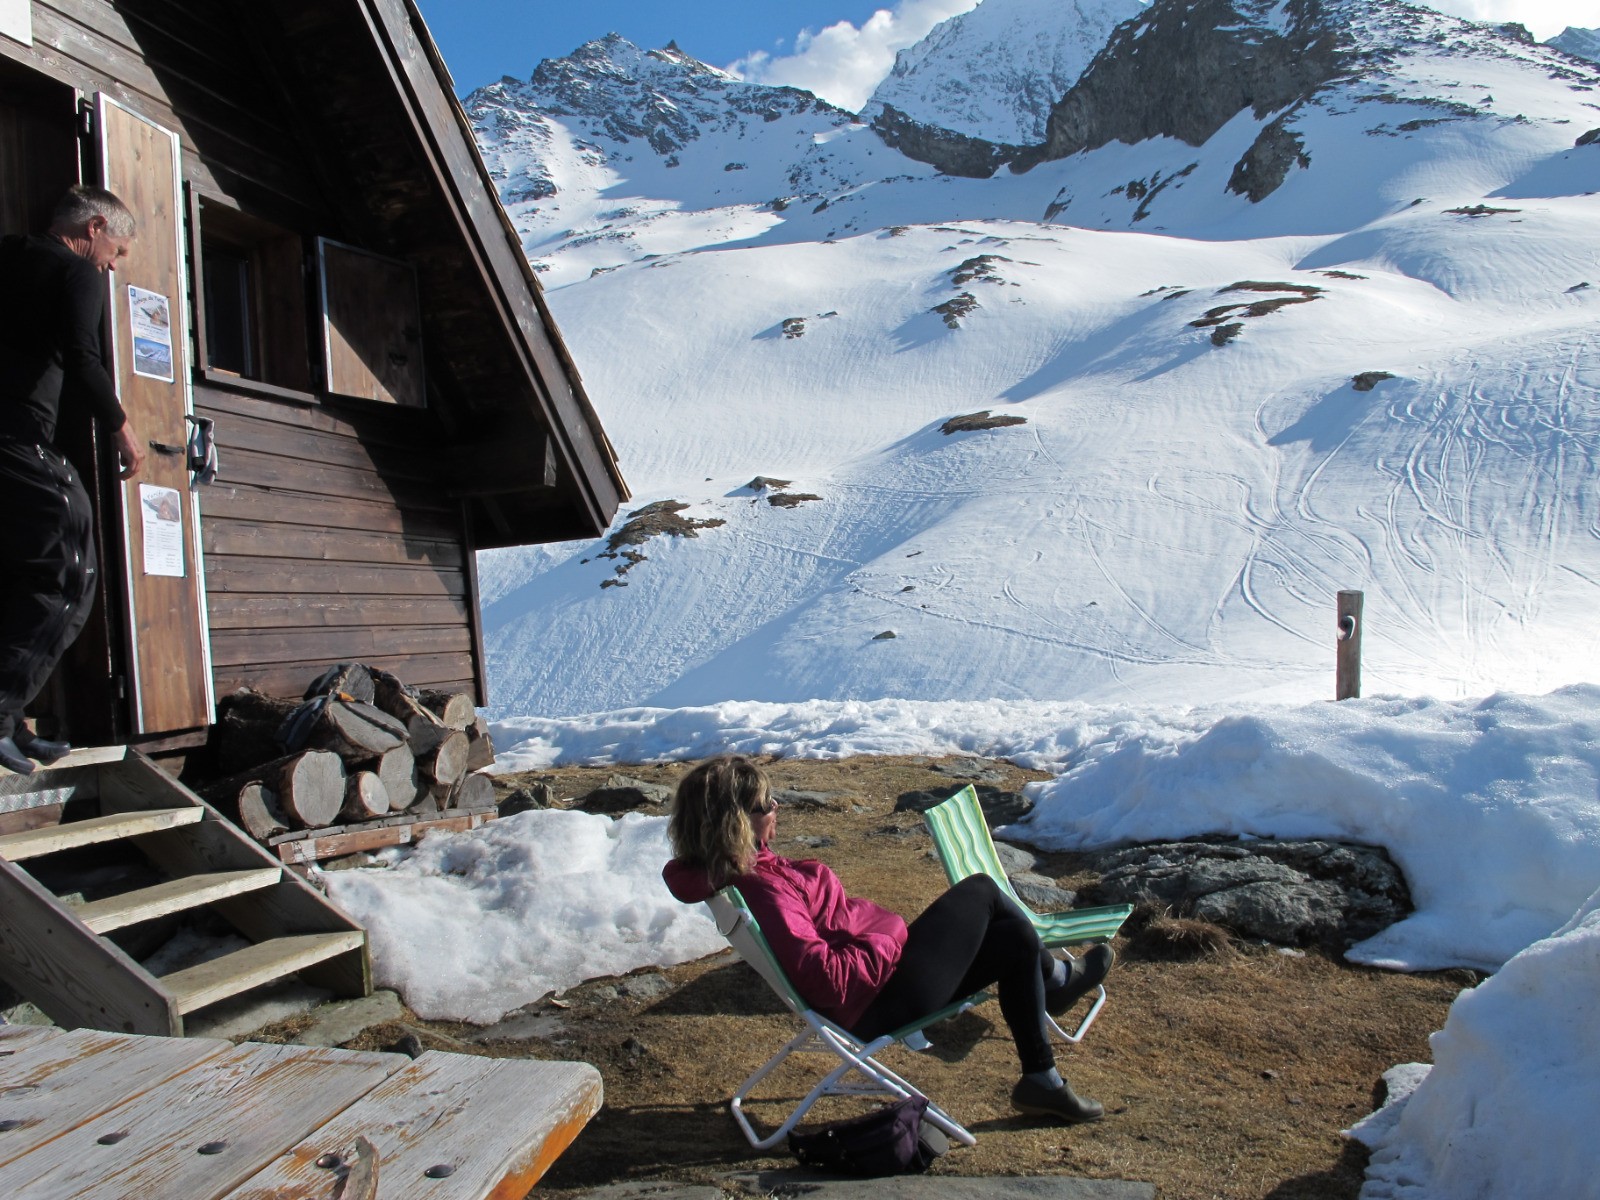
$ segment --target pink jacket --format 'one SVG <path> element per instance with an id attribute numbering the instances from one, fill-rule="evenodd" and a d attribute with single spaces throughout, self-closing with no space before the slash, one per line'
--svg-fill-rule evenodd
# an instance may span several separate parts
<path id="1" fill-rule="evenodd" d="M 908 932 L 901 916 L 868 901 L 848 897 L 835 873 L 820 861 L 784 859 L 762 846 L 749 873 L 730 881 L 739 889 L 780 965 L 797 991 L 817 1010 L 846 1029 L 852 1029 L 898 965 Z M 675 897 L 685 903 L 702 902 L 715 891 L 704 870 L 675 859 L 664 868 L 663 877 Z"/>

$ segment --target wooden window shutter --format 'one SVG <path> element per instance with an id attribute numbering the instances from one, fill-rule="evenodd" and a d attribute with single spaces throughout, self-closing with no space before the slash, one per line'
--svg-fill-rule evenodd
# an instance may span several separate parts
<path id="1" fill-rule="evenodd" d="M 420 315 L 415 274 L 410 264 L 320 237 L 317 244 L 322 310 L 325 386 L 330 393 L 410 407 L 426 406 Z"/>

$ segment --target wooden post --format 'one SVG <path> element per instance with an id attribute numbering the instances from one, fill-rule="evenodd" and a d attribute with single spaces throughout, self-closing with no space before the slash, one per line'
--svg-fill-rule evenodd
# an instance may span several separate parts
<path id="1" fill-rule="evenodd" d="M 1361 655 L 1363 592 L 1353 590 L 1342 590 L 1337 593 L 1337 618 L 1338 638 L 1336 656 L 1336 701 L 1351 698 L 1359 698 L 1361 693 Z"/>

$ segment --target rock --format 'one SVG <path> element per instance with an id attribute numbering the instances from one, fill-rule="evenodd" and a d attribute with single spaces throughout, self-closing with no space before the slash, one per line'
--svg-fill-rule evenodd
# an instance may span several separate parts
<path id="1" fill-rule="evenodd" d="M 41 1009 L 29 1002 L 22 1002 L 0 1012 L 0 1017 L 4 1024 L 26 1026 L 50 1027 L 55 1024 Z"/>
<path id="2" fill-rule="evenodd" d="M 1075 907 L 1077 903 L 1077 893 L 1061 888 L 1050 878 L 1029 872 L 1023 872 L 1007 876 L 1014 891 L 1023 903 L 1038 913 L 1057 913 Z"/>
<path id="3" fill-rule="evenodd" d="M 822 792 L 788 789 L 775 789 L 772 794 L 774 798 L 780 806 L 791 806 L 821 809 L 834 809 L 837 801 L 842 799 L 848 794 L 843 792 Z"/>
<path id="4" fill-rule="evenodd" d="M 655 784 L 621 775 L 611 775 L 603 785 L 578 798 L 573 805 L 588 812 L 611 813 L 658 807 L 671 801 L 674 790 L 666 785 Z"/>
<path id="5" fill-rule="evenodd" d="M 333 993 L 325 989 L 313 987 L 297 979 L 290 979 L 268 987 L 256 989 L 209 1006 L 185 1018 L 185 1036 L 233 1039 L 255 1032 L 263 1027 L 313 1010 L 332 999 Z"/>
<path id="6" fill-rule="evenodd" d="M 322 861 L 319 865 L 322 871 L 335 871 L 388 866 L 387 861 L 372 852 L 359 851 L 348 855 Z"/>
<path id="7" fill-rule="evenodd" d="M 516 789 L 498 804 L 497 811 L 499 817 L 513 816 L 523 812 L 552 807 L 554 800 L 554 793 L 549 784 L 541 781 L 537 781 L 524 787 Z"/>
<path id="8" fill-rule="evenodd" d="M 351 1041 L 372 1026 L 402 1019 L 405 1013 L 397 993 L 386 989 L 375 991 L 368 997 L 326 1004 L 314 1011 L 314 1023 L 293 1038 L 296 1045 L 335 1047 Z"/>
<path id="9" fill-rule="evenodd" d="M 656 972 L 649 972 L 627 977 L 617 986 L 621 995 L 636 999 L 656 999 L 672 991 L 674 985 L 663 975 Z"/>
<path id="10" fill-rule="evenodd" d="M 1001 784 L 1005 778 L 1001 763 L 996 760 L 982 757 L 973 757 L 942 760 L 932 765 L 932 771 L 952 778 L 992 784 Z"/>
<path id="11" fill-rule="evenodd" d="M 567 1031 L 566 1021 L 556 1013 L 520 1010 L 510 1014 L 495 1024 L 478 1029 L 467 1036 L 466 1040 L 476 1044 L 501 1041 L 553 1040 Z"/>
<path id="12" fill-rule="evenodd" d="M 945 174 L 973 178 L 990 178 L 1003 163 L 1017 157 L 1020 147 L 989 141 L 915 120 L 891 105 L 885 103 L 871 121 L 871 127 L 884 143 L 914 160 L 930 164 Z"/>
<path id="13" fill-rule="evenodd" d="M 398 1040 L 383 1047 L 383 1052 L 403 1054 L 410 1058 L 415 1059 L 426 1051 L 420 1039 L 415 1033 L 407 1032 Z"/>
<path id="14" fill-rule="evenodd" d="M 1309 167 L 1311 161 L 1305 150 L 1302 135 L 1287 128 L 1286 121 L 1298 110 L 1296 106 L 1269 123 L 1235 166 L 1226 189 L 1258 203 L 1280 187 L 1292 166 Z"/>
<path id="15" fill-rule="evenodd" d="M 1000 841 L 995 841 L 994 846 L 1002 866 L 1008 875 L 1031 872 L 1037 865 L 1038 859 L 1031 851 Z"/>
<path id="16" fill-rule="evenodd" d="M 791 843 L 811 850 L 822 849 L 834 845 L 834 839 L 825 835 L 801 835 L 790 839 Z"/>
<path id="17" fill-rule="evenodd" d="M 990 828 L 1016 822 L 1033 809 L 1033 802 L 1020 794 L 979 783 L 975 788 L 981 809 Z M 949 794 L 943 791 L 914 791 L 901 794 L 896 800 L 895 811 L 908 811 L 923 812 L 949 798 Z"/>
<path id="18" fill-rule="evenodd" d="M 1102 874 L 1099 884 L 1084 893 L 1092 903 L 1155 903 L 1169 907 L 1178 915 L 1217 923 L 1242 935 L 1290 945 L 1318 944 L 1337 950 L 1377 933 L 1412 910 L 1404 878 L 1382 849 L 1320 840 L 1233 842 L 1216 839 L 1131 847 L 1095 856 L 1088 865 Z"/>

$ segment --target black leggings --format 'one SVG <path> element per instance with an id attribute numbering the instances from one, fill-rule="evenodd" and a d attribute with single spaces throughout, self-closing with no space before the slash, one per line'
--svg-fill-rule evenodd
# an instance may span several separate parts
<path id="1" fill-rule="evenodd" d="M 856 1025 L 855 1034 L 867 1041 L 899 1028 L 986 987 L 997 984 L 1001 1013 L 1010 1031 L 1024 1073 L 1044 1071 L 1055 1065 L 1045 1018 L 1044 981 L 1054 964 L 1029 920 L 987 875 L 974 875 L 952 886 L 909 925 L 907 941 L 896 969 Z"/>

